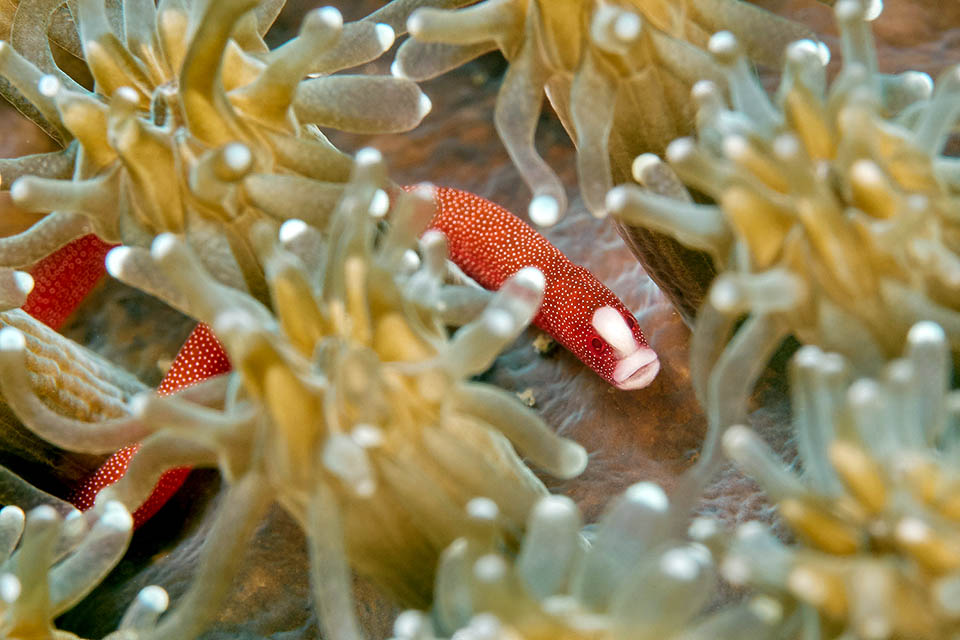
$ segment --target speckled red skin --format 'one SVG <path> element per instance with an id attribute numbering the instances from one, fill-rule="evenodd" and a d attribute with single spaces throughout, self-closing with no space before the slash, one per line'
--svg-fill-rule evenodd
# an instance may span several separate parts
<path id="1" fill-rule="evenodd" d="M 611 348 L 591 327 L 592 314 L 599 307 L 610 306 L 618 310 L 631 328 L 638 343 L 645 346 L 646 341 L 633 316 L 617 297 L 584 268 L 571 262 L 543 236 L 503 207 L 464 191 L 441 187 L 435 192 L 439 208 L 429 226 L 446 234 L 452 260 L 469 276 L 487 289 L 497 289 L 522 267 L 535 266 L 544 274 L 546 285 L 543 303 L 533 322 L 611 383 L 616 357 Z M 24 308 L 56 329 L 105 272 L 103 259 L 110 246 L 88 236 L 66 247 L 38 265 L 33 271 L 37 286 Z M 157 392 L 168 394 L 207 378 L 230 370 L 230 363 L 220 344 L 204 325 L 198 325 L 180 351 Z M 90 508 L 97 493 L 123 476 L 138 447 L 134 445 L 118 451 L 73 494 L 70 501 L 80 509 Z M 134 512 L 135 526 L 139 526 L 153 515 L 181 486 L 189 472 L 189 468 L 179 468 L 164 473 L 149 499 Z M 54 295 L 57 290 L 75 292 L 66 297 Z M 83 286 L 75 288 L 71 283 L 71 277 L 79 279 Z"/>
<path id="2" fill-rule="evenodd" d="M 618 358 L 610 345 L 597 334 L 591 323 L 593 314 L 599 307 L 610 306 L 623 316 L 638 343 L 645 347 L 647 343 L 633 315 L 609 288 L 605 286 L 583 267 L 570 261 L 541 234 L 504 208 L 473 194 L 451 188 L 440 187 L 435 191 L 439 208 L 429 226 L 444 233 L 447 238 L 451 260 L 479 284 L 488 289 L 495 290 L 520 269 L 529 266 L 537 267 L 544 275 L 546 283 L 542 305 L 533 322 L 613 385 L 613 372 Z"/>
<path id="3" fill-rule="evenodd" d="M 220 342 L 204 324 L 198 324 L 179 351 L 170 368 L 157 389 L 158 395 L 167 395 L 196 384 L 204 380 L 231 370 L 231 364 Z M 92 508 L 98 491 L 122 478 L 140 445 L 131 445 L 117 451 L 69 497 L 69 501 L 80 510 Z M 169 470 L 162 475 L 150 496 L 133 514 L 134 524 L 137 528 L 154 515 L 182 485 L 190 471 L 188 466 Z"/>

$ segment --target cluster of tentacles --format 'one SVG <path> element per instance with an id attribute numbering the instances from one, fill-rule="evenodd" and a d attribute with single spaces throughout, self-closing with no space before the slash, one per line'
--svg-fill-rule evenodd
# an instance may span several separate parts
<path id="1" fill-rule="evenodd" d="M 411 610 L 399 615 L 394 628 L 394 640 L 431 640 L 443 638 L 548 640 L 666 638 L 693 640 L 777 637 L 788 625 L 785 608 L 772 598 L 760 596 L 701 615 L 714 593 L 717 572 L 710 549 L 696 539 L 714 538 L 719 532 L 711 521 L 696 521 L 689 531 L 694 540 L 683 539 L 688 514 L 671 506 L 663 490 L 656 484 L 639 482 L 614 499 L 594 528 L 584 535 L 580 513 L 570 499 L 562 496 L 543 497 L 533 508 L 519 552 L 509 552 L 491 529 L 458 540 L 445 551 L 438 567 L 434 605 L 430 616 Z"/>
<path id="2" fill-rule="evenodd" d="M 500 50 L 510 64 L 499 93 L 494 116 L 496 128 L 511 157 L 533 193 L 529 216 L 539 224 L 552 225 L 566 209 L 567 198 L 560 180 L 533 147 L 544 91 L 578 148 L 579 186 L 588 209 L 601 216 L 605 209 L 604 196 L 611 187 L 628 179 L 630 162 L 637 153 L 662 150 L 670 140 L 687 132 L 693 114 L 687 96 L 691 85 L 705 76 L 719 78 L 719 69 L 703 49 L 710 35 L 721 29 L 734 29 L 745 36 L 751 57 L 765 64 L 777 64 L 781 58 L 781 42 L 809 35 L 802 27 L 743 2 L 724 0 L 668 2 L 663 0 L 633 0 L 621 3 L 575 0 L 560 2 L 533 0 L 487 0 L 463 9 L 420 8 L 405 22 L 412 38 L 402 43 L 392 70 L 396 76 L 421 80 L 434 77 L 488 51 Z M 398 0 L 373 16 L 397 21 L 397 14 L 417 3 Z M 469 2 L 451 2 L 443 4 L 462 5 Z"/>
<path id="3" fill-rule="evenodd" d="M 145 394 L 129 405 L 129 416 L 99 423 L 72 421 L 18 395 L 13 404 L 27 425 L 43 437 L 57 441 L 57 430 L 72 426 L 85 450 L 105 451 L 143 441 L 125 477 L 98 495 L 96 511 L 113 499 L 133 510 L 147 498 L 162 472 L 177 466 L 216 466 L 231 485 L 191 591 L 160 625 L 160 637 L 192 637 L 215 614 L 246 543 L 268 505 L 277 500 L 307 531 L 322 626 L 335 637 L 357 637 L 350 599 L 348 566 L 371 577 L 401 602 L 425 605 L 432 589 L 432 567 L 445 546 L 478 526 L 465 512 L 484 514 L 491 499 L 501 508 L 492 525 L 508 540 L 518 540 L 528 510 L 546 490 L 514 452 L 511 442 L 536 466 L 563 478 L 579 474 L 587 460 L 581 446 L 559 437 L 510 393 L 467 379 L 487 368 L 499 351 L 517 336 L 538 310 L 545 282 L 537 269 L 523 269 L 495 294 L 479 317 L 450 338 L 436 308 L 456 306 L 462 297 L 457 285 L 448 285 L 444 238 L 437 233 L 423 236 L 422 260 L 412 251 L 434 212 L 432 188 L 394 194 L 389 230 L 378 232 L 381 199 L 389 187 L 378 152 L 367 150 L 357 156 L 355 173 L 324 232 L 296 219 L 279 226 L 263 222 L 252 230 L 255 251 L 268 286 L 271 308 L 213 278 L 184 240 L 170 233 L 159 236 L 150 250 L 122 247 L 107 256 L 111 273 L 135 285 L 170 287 L 164 295 L 210 326 L 223 344 L 235 370 L 168 397 Z M 0 334 L 0 365 L 5 393 L 30 384 L 21 369 L 27 354 L 22 334 L 9 327 Z"/>
<path id="4" fill-rule="evenodd" d="M 26 514 L 17 506 L 7 506 L 0 510 L 0 634 L 10 639 L 43 638 L 65 639 L 77 637 L 55 629 L 54 618 L 73 606 L 95 587 L 124 555 L 134 527 L 129 512 L 115 501 L 106 505 L 101 516 L 90 526 L 77 510 L 64 517 L 50 506 L 40 506 Z M 127 610 L 117 631 L 107 638 L 126 639 L 139 637 L 153 629 L 158 618 L 167 607 L 168 597 L 162 588 L 151 586 L 143 589 Z"/>
<path id="5" fill-rule="evenodd" d="M 105 242 L 147 247 L 162 232 L 182 233 L 194 246 L 203 247 L 202 256 L 220 280 L 261 293 L 262 285 L 247 233 L 257 220 L 298 217 L 322 226 L 349 176 L 351 161 L 328 142 L 318 125 L 368 133 L 411 129 L 429 110 L 429 102 L 413 82 L 396 78 L 331 74 L 379 56 L 393 44 L 394 32 L 384 24 L 356 23 L 344 26 L 338 10 L 329 7 L 312 11 L 305 17 L 298 37 L 271 51 L 262 38 L 284 3 L 252 0 L 165 2 L 83 0 L 72 4 L 65 18 L 57 3 L 23 0 L 11 17 L 9 41 L 0 44 L 0 74 L 6 79 L 5 94 L 64 146 L 63 151 L 0 161 L 0 173 L 17 207 L 47 214 L 16 235 L 0 240 L 0 264 L 16 267 L 31 264 L 73 239 L 91 232 Z M 92 78 L 93 90 L 86 89 L 55 64 L 51 46 L 80 57 Z M 61 36 L 53 45 L 46 33 Z"/>
<path id="6" fill-rule="evenodd" d="M 821 48 L 807 40 L 790 45 L 779 91 L 771 102 L 750 70 L 743 49 L 732 33 L 718 33 L 710 40 L 710 50 L 728 78 L 723 88 L 709 81 L 697 84 L 692 95 L 698 104 L 697 137 L 677 139 L 666 151 L 670 166 L 687 186 L 713 197 L 715 204 L 697 204 L 656 157 L 640 156 L 634 166 L 636 179 L 651 189 L 623 185 L 610 192 L 606 203 L 619 218 L 668 232 L 686 244 L 710 252 L 720 272 L 698 319 L 698 340 L 723 342 L 738 318 L 748 313 L 751 321 L 743 327 L 743 342 L 776 341 L 790 332 L 803 342 L 844 353 L 860 371 L 871 372 L 896 353 L 909 327 L 919 319 L 936 320 L 954 337 L 960 328 L 960 267 L 956 214 L 959 185 L 956 160 L 941 155 L 960 110 L 958 69 L 949 69 L 934 85 L 924 73 L 909 72 L 894 76 L 879 74 L 866 10 L 858 0 L 849 0 L 835 5 L 843 49 L 843 68 L 828 88 Z M 723 93 L 728 92 L 733 106 L 728 106 Z"/>
<path id="7" fill-rule="evenodd" d="M 737 465 L 754 477 L 777 505 L 781 517 L 799 539 L 798 545 L 784 545 L 763 523 L 743 524 L 731 542 L 722 566 L 725 577 L 733 583 L 751 587 L 785 603 L 805 603 L 821 615 L 806 620 L 807 629 L 833 638 L 845 631 L 859 638 L 941 638 L 956 633 L 960 608 L 960 509 L 957 502 L 957 391 L 950 391 L 950 351 L 945 332 L 934 323 L 922 322 L 909 331 L 905 356 L 890 362 L 879 379 L 863 378 L 850 384 L 850 365 L 841 357 L 807 345 L 796 354 L 793 363 L 794 426 L 802 470 L 799 476 L 773 454 L 755 433 L 743 426 L 732 427 L 724 436 L 724 449 Z"/>

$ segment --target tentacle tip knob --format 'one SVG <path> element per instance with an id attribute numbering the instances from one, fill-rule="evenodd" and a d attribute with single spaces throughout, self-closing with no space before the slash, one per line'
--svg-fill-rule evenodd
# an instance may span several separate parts
<path id="1" fill-rule="evenodd" d="M 669 509 L 669 501 L 663 489 L 659 484 L 652 482 L 639 482 L 630 486 L 626 491 L 624 495 L 630 502 L 647 508 L 653 511 L 664 513 Z"/>
<path id="2" fill-rule="evenodd" d="M 624 186 L 617 186 L 612 189 L 606 194 L 605 201 L 605 206 L 606 210 L 614 214 L 618 214 L 626 208 L 629 197 L 627 188 Z"/>
<path id="3" fill-rule="evenodd" d="M 418 101 L 418 120 L 421 120 L 425 117 L 431 112 L 432 108 L 432 102 L 426 94 L 422 93 L 421 94 Z"/>
<path id="4" fill-rule="evenodd" d="M 132 254 L 132 248 L 125 246 L 120 246 L 112 249 L 107 253 L 105 260 L 105 266 L 108 274 L 117 279 L 122 280 L 126 265 Z"/>
<path id="5" fill-rule="evenodd" d="M 667 147 L 665 153 L 668 162 L 676 164 L 684 162 L 694 154 L 696 148 L 696 144 L 692 138 L 686 137 L 673 140 Z"/>
<path id="6" fill-rule="evenodd" d="M 372 166 L 380 163 L 383 161 L 383 157 L 379 150 L 372 147 L 366 147 L 356 152 L 355 161 L 362 166 Z"/>
<path id="7" fill-rule="evenodd" d="M 475 562 L 473 570 L 474 576 L 479 582 L 489 584 L 496 583 L 505 577 L 508 569 L 506 561 L 500 555 L 491 553 L 481 557 Z"/>
<path id="8" fill-rule="evenodd" d="M 111 500 L 106 504 L 104 512 L 99 521 L 104 526 L 116 531 L 121 532 L 132 530 L 134 522 L 132 516 L 125 506 L 120 502 L 116 500 Z"/>
<path id="9" fill-rule="evenodd" d="M 923 321 L 917 323 L 912 326 L 908 333 L 908 343 L 912 345 L 938 344 L 944 344 L 947 340 L 945 332 L 939 325 L 931 321 Z"/>
<path id="10" fill-rule="evenodd" d="M 694 581 L 700 576 L 702 567 L 696 556 L 687 549 L 676 548 L 667 551 L 661 556 L 659 566 L 662 573 L 676 581 L 689 583 Z"/>
<path id="11" fill-rule="evenodd" d="M 281 243 L 287 244 L 293 242 L 300 236 L 308 231 L 309 225 L 304 221 L 300 219 L 289 219 L 282 224 L 278 233 L 278 238 Z"/>
<path id="12" fill-rule="evenodd" d="M 546 286 L 546 280 L 544 274 L 539 268 L 533 266 L 529 266 L 521 269 L 517 272 L 516 277 L 518 281 L 540 291 L 544 290 Z"/>
<path id="13" fill-rule="evenodd" d="M 553 196 L 546 194 L 541 194 L 534 197 L 531 201 L 528 210 L 530 218 L 536 225 L 546 227 L 556 224 L 559 219 L 560 213 L 560 206 L 558 200 Z"/>
<path id="14" fill-rule="evenodd" d="M 406 610 L 399 614 L 396 619 L 393 626 L 393 633 L 396 638 L 401 639 L 425 638 L 432 634 L 431 626 L 428 618 L 424 613 L 414 610 Z"/>
<path id="15" fill-rule="evenodd" d="M 13 505 L 8 505 L 0 509 L 0 528 L 6 527 L 12 524 L 20 523 L 21 525 L 25 520 L 25 513 L 19 506 Z"/>
<path id="16" fill-rule="evenodd" d="M 60 517 L 56 510 L 51 505 L 40 505 L 30 511 L 27 517 L 28 521 L 34 523 L 39 523 L 48 524 L 60 522 Z M 0 340 L 2 340 L 2 336 L 0 336 Z"/>
<path id="17" fill-rule="evenodd" d="M 712 35 L 708 42 L 708 51 L 713 55 L 722 61 L 734 58 L 739 52 L 739 44 L 734 34 L 728 31 L 721 31 Z"/>
<path id="18" fill-rule="evenodd" d="M 396 36 L 394 30 L 389 25 L 382 23 L 377 23 L 375 26 L 375 31 L 376 37 L 380 46 L 384 51 L 388 49 L 393 45 Z"/>
<path id="19" fill-rule="evenodd" d="M 14 271 L 13 276 L 16 287 L 22 294 L 27 295 L 31 293 L 35 286 L 35 280 L 29 273 L 21 271 Z"/>
<path id="20" fill-rule="evenodd" d="M 574 502 L 569 497 L 562 495 L 548 495 L 538 501 L 534 507 L 533 513 L 536 518 L 542 518 L 552 521 L 565 517 L 571 514 L 576 514 L 577 508 Z"/>
<path id="21" fill-rule="evenodd" d="M 13 182 L 10 188 L 10 194 L 14 203 L 20 206 L 26 206 L 31 197 L 31 193 L 30 182 L 33 176 L 25 176 L 19 178 Z"/>
<path id="22" fill-rule="evenodd" d="M 12 327 L 5 327 L 0 330 L 0 351 L 7 352 L 22 352 L 26 347 L 26 341 L 22 332 Z"/>
<path id="23" fill-rule="evenodd" d="M 253 164 L 253 155 L 250 149 L 246 144 L 239 142 L 233 142 L 226 145 L 223 149 L 223 161 L 227 168 L 238 175 L 244 175 L 249 172 Z"/>
<path id="24" fill-rule="evenodd" d="M 393 77 L 401 79 L 409 79 L 409 76 L 404 69 L 400 60 L 396 59 L 390 64 L 390 72 Z"/>
<path id="25" fill-rule="evenodd" d="M 499 508 L 497 504 L 489 498 L 480 496 L 474 498 L 467 502 L 465 509 L 468 515 L 475 520 L 494 521 L 499 517 Z"/>
<path id="26" fill-rule="evenodd" d="M 743 425 L 734 425 L 729 427 L 723 435 L 721 441 L 721 445 L 726 455 L 732 460 L 736 462 L 742 462 L 755 439 L 755 434 L 747 427 Z"/>
<path id="27" fill-rule="evenodd" d="M 369 214 L 375 218 L 383 218 L 388 213 L 390 206 L 390 199 L 386 192 L 382 189 L 376 189 L 369 206 Z"/>
<path id="28" fill-rule="evenodd" d="M 424 26 L 424 21 L 422 16 L 419 11 L 414 11 L 409 17 L 406 22 L 406 29 L 411 36 L 415 38 L 419 37 L 422 33 Z"/>
<path id="29" fill-rule="evenodd" d="M 721 529 L 718 523 L 714 518 L 706 517 L 698 517 L 693 520 L 688 528 L 688 535 L 690 539 L 697 541 L 709 540 L 720 533 Z"/>
<path id="30" fill-rule="evenodd" d="M 52 75 L 48 74 L 41 77 L 37 85 L 37 89 L 44 97 L 51 98 L 55 97 L 61 88 L 61 84 L 58 78 Z"/>
<path id="31" fill-rule="evenodd" d="M 411 273 L 419 268 L 421 264 L 420 256 L 412 249 L 407 249 L 402 256 L 402 266 L 407 272 Z"/>
<path id="32" fill-rule="evenodd" d="M 154 240 L 151 246 L 151 256 L 156 260 L 162 260 L 169 256 L 176 248 L 179 241 L 176 235 L 168 231 L 157 236 Z"/>
<path id="33" fill-rule="evenodd" d="M 931 76 L 925 72 L 915 71 L 907 71 L 903 73 L 903 80 L 906 91 L 919 100 L 924 100 L 929 99 L 932 95 L 934 87 L 934 82 Z"/>
<path id="34" fill-rule="evenodd" d="M 848 23 L 859 20 L 866 20 L 866 11 L 863 3 L 859 0 L 840 0 L 835 4 L 834 11 L 837 21 L 841 23 Z"/>
<path id="35" fill-rule="evenodd" d="M 22 591 L 22 587 L 18 578 L 13 573 L 5 573 L 0 576 L 0 599 L 9 604 L 13 604 L 19 597 Z"/>
<path id="36" fill-rule="evenodd" d="M 624 11 L 615 20 L 613 26 L 614 33 L 618 39 L 624 42 L 632 42 L 638 38 L 641 32 L 642 26 L 642 21 L 638 15 L 630 11 Z"/>
<path id="37" fill-rule="evenodd" d="M 435 229 L 430 229 L 422 234 L 420 238 L 420 245 L 425 250 L 430 250 L 430 248 L 439 245 L 446 245 L 447 239 L 444 233 Z"/>
<path id="38" fill-rule="evenodd" d="M 331 6 L 327 6 L 318 9 L 314 12 L 312 12 L 325 26 L 331 29 L 341 29 L 343 25 L 343 18 L 341 12 L 335 7 Z"/>
<path id="39" fill-rule="evenodd" d="M 881 14 L 883 12 L 884 6 L 883 0 L 868 0 L 864 16 L 865 21 L 872 21 L 878 18 Z"/>
<path id="40" fill-rule="evenodd" d="M 631 173 L 633 178 L 639 183 L 644 184 L 648 173 L 651 169 L 663 164 L 662 160 L 656 154 L 650 153 L 643 153 L 635 158 L 631 165 Z"/>
<path id="41" fill-rule="evenodd" d="M 137 107 L 140 102 L 140 97 L 137 91 L 133 87 L 127 86 L 121 86 L 115 90 L 111 100 L 132 107 Z"/>
<path id="42" fill-rule="evenodd" d="M 755 617 L 765 623 L 772 626 L 782 620 L 783 616 L 783 605 L 773 598 L 765 596 L 757 596 L 750 601 L 748 608 Z"/>
<path id="43" fill-rule="evenodd" d="M 786 53 L 786 57 L 789 62 L 796 64 L 800 64 L 814 58 L 820 61 L 819 44 L 811 39 L 805 38 L 793 42 L 787 46 Z"/>
<path id="44" fill-rule="evenodd" d="M 561 472 L 560 477 L 565 479 L 577 477 L 586 469 L 588 462 L 588 454 L 585 448 L 579 444 L 571 441 L 564 446 L 561 453 Z"/>
<path id="45" fill-rule="evenodd" d="M 163 613 L 169 605 L 169 596 L 165 589 L 157 585 L 150 585 L 140 590 L 136 598 L 139 604 L 148 610 L 158 613 Z"/>

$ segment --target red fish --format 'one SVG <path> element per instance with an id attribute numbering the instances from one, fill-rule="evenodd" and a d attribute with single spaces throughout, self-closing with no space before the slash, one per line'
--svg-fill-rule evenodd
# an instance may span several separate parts
<path id="1" fill-rule="evenodd" d="M 473 194 L 450 188 L 436 189 L 438 209 L 429 227 L 441 231 L 447 237 L 451 259 L 469 276 L 486 289 L 496 289 L 521 268 L 535 265 L 545 276 L 544 300 L 534 322 L 614 386 L 623 389 L 638 389 L 648 385 L 659 372 L 659 360 L 646 341 L 633 315 L 609 289 L 582 267 L 571 262 L 542 235 L 502 207 Z M 104 272 L 104 257 L 109 246 L 88 235 L 50 256 L 32 270 L 37 286 L 24 308 L 56 329 Z M 211 376 L 230 371 L 230 363 L 219 342 L 205 325 L 198 325 L 182 348 L 157 391 L 167 395 Z M 122 477 L 138 447 L 132 445 L 117 452 L 75 492 L 70 500 L 80 509 L 90 508 L 98 491 Z M 133 515 L 137 527 L 149 518 L 180 488 L 190 469 L 180 468 L 164 474 L 148 500 Z M 70 284 L 70 272 L 85 283 L 82 292 L 65 300 L 51 291 L 79 291 Z"/>
<path id="2" fill-rule="evenodd" d="M 501 206 L 468 192 L 441 187 L 435 191 L 439 209 L 429 226 L 444 233 L 448 240 L 450 257 L 465 273 L 487 289 L 496 290 L 511 276 L 523 267 L 535 266 L 545 275 L 546 286 L 542 306 L 532 322 L 548 333 L 607 381 L 620 389 L 637 389 L 647 386 L 659 372 L 659 359 L 648 345 L 633 315 L 612 292 L 583 267 L 571 262 L 541 234 Z"/>

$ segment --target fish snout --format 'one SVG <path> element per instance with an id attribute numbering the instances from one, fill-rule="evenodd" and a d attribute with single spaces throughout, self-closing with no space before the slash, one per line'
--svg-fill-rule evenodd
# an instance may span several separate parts
<path id="1" fill-rule="evenodd" d="M 656 377 L 660 369 L 660 362 L 656 353 L 650 348 L 645 346 L 618 360 L 613 372 L 613 382 L 616 387 L 623 390 L 641 389 L 649 385 Z"/>

